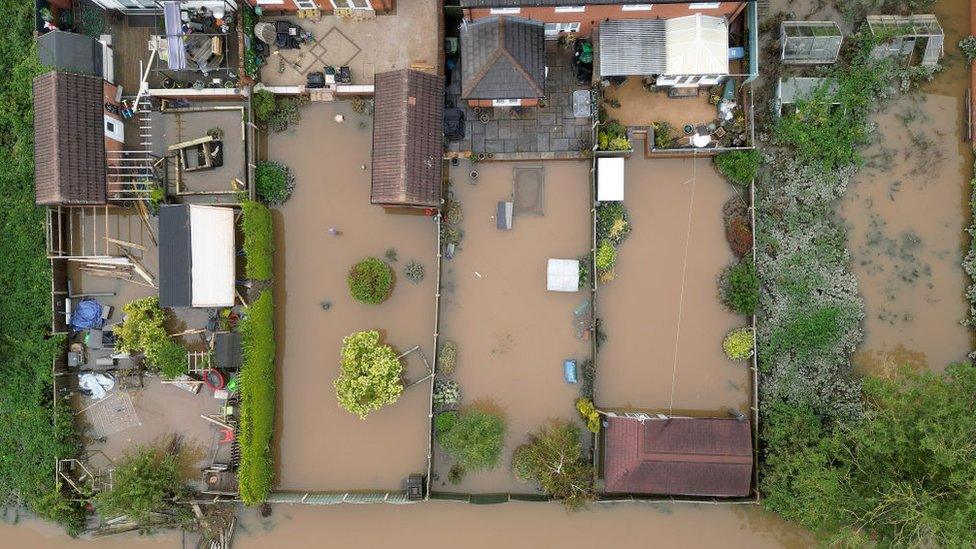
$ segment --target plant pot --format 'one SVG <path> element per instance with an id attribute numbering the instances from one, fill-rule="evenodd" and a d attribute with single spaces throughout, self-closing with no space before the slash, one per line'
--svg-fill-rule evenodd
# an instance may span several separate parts
<path id="1" fill-rule="evenodd" d="M 481 113 L 479 117 L 480 122 L 484 124 L 486 124 L 490 122 L 490 115 L 487 113 Z"/>
<path id="2" fill-rule="evenodd" d="M 469 177 L 472 182 L 476 182 L 479 176 L 479 174 L 477 170 L 471 170 L 469 173 Z"/>
<path id="3" fill-rule="evenodd" d="M 494 158 L 494 154 L 493 152 L 490 152 L 486 153 L 486 159 L 489 160 L 493 159 Z"/>
<path id="4" fill-rule="evenodd" d="M 480 115 L 482 111 L 482 108 L 480 107 L 475 107 L 474 106 L 473 111 L 475 115 Z"/>
<path id="5" fill-rule="evenodd" d="M 483 161 L 487 159 L 488 157 L 486 153 L 478 153 L 477 157 L 478 159 L 478 161 Z"/>

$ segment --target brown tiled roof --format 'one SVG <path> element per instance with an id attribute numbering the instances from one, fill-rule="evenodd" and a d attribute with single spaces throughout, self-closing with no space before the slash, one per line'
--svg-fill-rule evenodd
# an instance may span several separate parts
<path id="1" fill-rule="evenodd" d="M 423 207 L 438 207 L 441 201 L 442 177 L 444 80 L 442 76 L 413 70 L 404 69 L 375 75 L 375 104 L 373 128 L 371 203 L 385 205 Z"/>
<path id="2" fill-rule="evenodd" d="M 73 205 L 104 204 L 106 200 L 106 170 L 104 126 L 103 81 L 98 77 L 52 71 L 38 76 L 33 80 L 34 117 L 35 201 L 41 205 Z"/>
<path id="3" fill-rule="evenodd" d="M 720 418 L 680 418 L 639 420 L 621 417 L 610 417 L 605 432 L 604 478 L 606 493 L 696 496 L 743 497 L 750 495 L 753 463 L 752 436 L 749 422 Z"/>

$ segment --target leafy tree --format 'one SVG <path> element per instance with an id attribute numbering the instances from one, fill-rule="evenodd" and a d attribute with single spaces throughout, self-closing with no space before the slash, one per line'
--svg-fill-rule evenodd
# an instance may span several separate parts
<path id="1" fill-rule="evenodd" d="M 516 449 L 513 458 L 513 472 L 519 481 L 536 483 L 549 496 L 561 500 L 568 509 L 573 510 L 579 509 L 595 497 L 593 484 L 595 475 L 595 468 L 582 458 L 581 431 L 575 424 L 564 421 L 555 421 L 530 435 L 530 441 Z"/>
<path id="2" fill-rule="evenodd" d="M 252 97 L 252 106 L 255 118 L 259 123 L 264 124 L 269 121 L 277 106 L 276 98 L 275 94 L 266 90 L 257 90 Z"/>
<path id="3" fill-rule="evenodd" d="M 719 281 L 719 290 L 722 302 L 733 312 L 746 316 L 754 314 L 759 302 L 759 280 L 754 263 L 748 260 L 743 260 L 726 268 L 720 276 Z"/>
<path id="4" fill-rule="evenodd" d="M 264 161 L 258 163 L 255 172 L 255 191 L 259 198 L 271 205 L 281 205 L 289 199 L 295 187 L 295 179 L 286 166 L 278 162 Z"/>
<path id="5" fill-rule="evenodd" d="M 767 507 L 788 519 L 830 536 L 839 545 L 868 545 L 886 547 L 971 547 L 976 519 L 976 416 L 973 399 L 976 394 L 976 370 L 969 363 L 950 366 L 943 374 L 903 372 L 893 379 L 868 378 L 864 382 L 866 409 L 861 420 L 849 425 L 827 424 L 808 409 L 777 402 L 764 417 L 765 463 L 761 484 Z"/>
<path id="6" fill-rule="evenodd" d="M 148 531 L 160 526 L 170 526 L 191 520 L 192 515 L 187 508 L 180 505 L 178 501 L 189 496 L 191 492 L 181 471 L 179 456 L 160 447 L 151 445 L 141 447 L 125 457 L 115 470 L 112 489 L 95 494 L 95 504 L 100 514 L 107 519 L 124 515 L 139 525 L 141 530 Z M 161 514 L 172 518 L 160 518 Z"/>
<path id="7" fill-rule="evenodd" d="M 503 418 L 495 414 L 484 411 L 472 409 L 459 415 L 456 422 L 448 431 L 438 434 L 438 441 L 445 451 L 455 457 L 459 466 L 466 472 L 472 472 L 494 468 L 497 464 L 503 447 L 506 428 Z"/>
<path id="8" fill-rule="evenodd" d="M 402 365 L 395 352 L 390 346 L 380 342 L 378 331 L 364 331 L 354 333 L 344 338 L 341 354 L 341 373 L 334 383 L 339 404 L 349 412 L 359 415 L 361 419 L 365 419 L 371 411 L 379 409 L 396 401 L 404 389 L 401 378 Z"/>
<path id="9" fill-rule="evenodd" d="M 719 172 L 731 182 L 739 186 L 748 186 L 756 176 L 760 162 L 759 152 L 754 150 L 740 150 L 723 152 L 715 157 L 714 161 Z"/>
<path id="10" fill-rule="evenodd" d="M 117 338 L 116 346 L 121 350 L 127 352 L 142 352 L 148 364 L 158 369 L 164 377 L 173 378 L 187 371 L 187 359 L 185 349 L 170 338 L 164 326 L 167 316 L 166 311 L 160 307 L 158 297 L 152 296 L 130 302 L 123 306 L 125 321 L 114 330 Z"/>
<path id="11" fill-rule="evenodd" d="M 393 272 L 388 263 L 374 257 L 368 257 L 353 266 L 347 278 L 347 282 L 352 296 L 358 301 L 369 304 L 380 304 L 388 298 L 392 288 L 393 280 Z"/>

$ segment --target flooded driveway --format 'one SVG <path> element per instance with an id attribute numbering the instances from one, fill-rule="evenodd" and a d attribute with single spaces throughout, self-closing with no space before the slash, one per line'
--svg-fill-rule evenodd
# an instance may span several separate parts
<path id="1" fill-rule="evenodd" d="M 572 311 L 589 297 L 589 292 L 552 292 L 546 290 L 546 271 L 548 258 L 573 259 L 588 254 L 590 234 L 589 200 L 589 162 L 551 161 L 543 163 L 477 163 L 478 183 L 470 184 L 468 161 L 451 170 L 454 195 L 463 207 L 463 239 L 454 258 L 443 263 L 441 337 L 459 344 L 458 368 L 452 377 L 461 385 L 462 406 L 489 403 L 502 409 L 508 420 L 508 436 L 499 466 L 492 471 L 470 474 L 457 486 L 444 482 L 453 460 L 442 452 L 437 455 L 433 490 L 472 493 L 533 493 L 533 487 L 515 481 L 510 468 L 512 451 L 549 418 L 577 419 L 574 402 L 579 395 L 579 385 L 565 383 L 563 376 L 563 360 L 574 359 L 581 362 L 589 356 L 589 343 L 576 337 Z M 512 199 L 514 168 L 544 167 L 544 215 L 515 215 L 512 230 L 497 230 L 494 217 L 498 201 Z"/>
<path id="2" fill-rule="evenodd" d="M 736 191 L 714 170 L 711 158 L 683 159 L 647 159 L 636 153 L 625 162 L 626 193 L 624 202 L 630 213 L 632 232 L 618 249 L 615 280 L 598 288 L 597 307 L 607 338 L 599 354 L 595 401 L 604 407 L 667 410 L 673 404 L 674 412 L 720 412 L 724 406 L 747 411 L 749 396 L 749 371 L 746 362 L 732 362 L 725 357 L 720 344 L 730 329 L 747 324 L 745 319 L 728 312 L 718 299 L 716 277 L 735 259 L 725 239 L 722 206 Z"/>
<path id="3" fill-rule="evenodd" d="M 276 298 L 278 361 L 277 473 L 279 489 L 308 490 L 400 490 L 402 480 L 412 473 L 426 472 L 428 443 L 429 381 L 407 389 L 395 404 L 373 413 L 365 421 L 339 407 L 332 383 L 338 374 L 341 338 L 358 330 L 380 330 L 386 342 L 402 353 L 419 344 L 430 357 L 433 351 L 436 238 L 436 226 L 430 217 L 387 214 L 381 207 L 369 205 L 371 133 L 370 118 L 353 113 L 347 103 L 311 104 L 302 110 L 302 121 L 295 130 L 270 137 L 269 158 L 285 163 L 296 176 L 297 188 L 287 204 L 276 211 Z M 387 249 L 396 249 L 396 283 L 390 299 L 381 305 L 365 305 L 352 299 L 345 278 L 353 264 L 369 255 L 384 259 Z M 428 274 L 419 285 L 408 281 L 401 271 L 410 259 L 423 263 Z M 423 376 L 421 368 L 413 360 L 405 371 L 407 382 Z M 345 123 L 334 122 L 337 112 L 346 115 Z M 340 234 L 332 237 L 329 228 L 334 226 Z"/>

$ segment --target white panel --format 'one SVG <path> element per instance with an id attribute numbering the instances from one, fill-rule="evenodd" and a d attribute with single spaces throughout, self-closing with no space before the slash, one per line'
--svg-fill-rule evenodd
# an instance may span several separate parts
<path id="1" fill-rule="evenodd" d="M 666 20 L 666 75 L 723 75 L 729 73 L 728 47 L 729 41 L 727 24 L 724 18 L 696 14 Z"/>
<path id="2" fill-rule="evenodd" d="M 547 266 L 547 290 L 551 291 L 566 292 L 577 292 L 579 289 L 579 260 L 555 259 L 548 259 Z"/>
<path id="3" fill-rule="evenodd" d="M 598 183 L 598 201 L 624 201 L 624 157 L 611 157 L 609 158 L 599 158 L 597 167 Z"/>
<path id="4" fill-rule="evenodd" d="M 193 307 L 217 307 L 232 306 L 234 302 L 235 259 L 234 240 L 234 209 L 225 207 L 190 205 L 191 247 L 191 302 Z"/>

